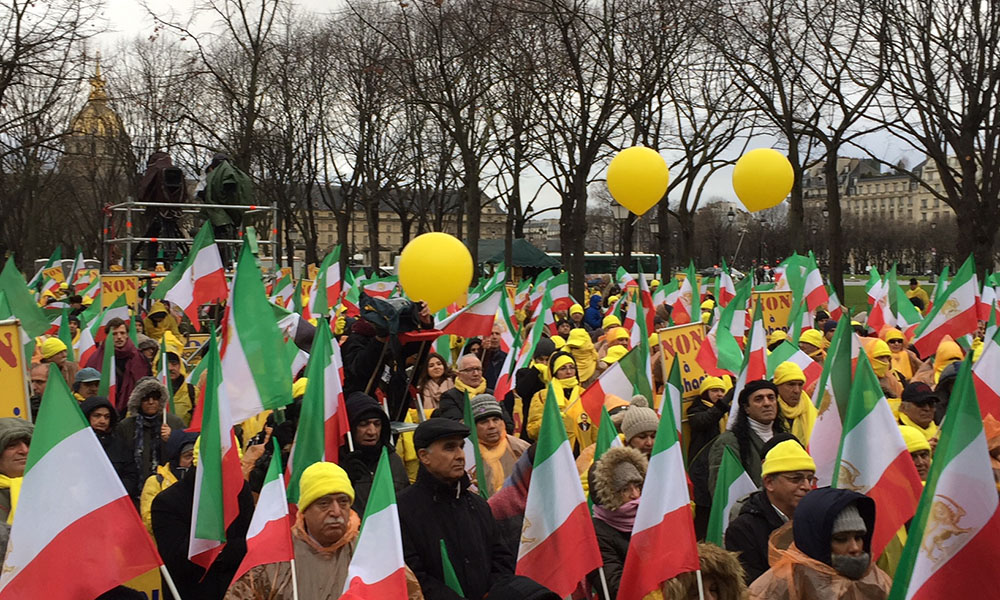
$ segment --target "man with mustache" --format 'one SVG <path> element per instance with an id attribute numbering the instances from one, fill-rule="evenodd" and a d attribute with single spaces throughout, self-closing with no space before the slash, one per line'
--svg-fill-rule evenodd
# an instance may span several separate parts
<path id="1" fill-rule="evenodd" d="M 300 480 L 300 494 L 295 524 L 291 527 L 295 557 L 295 570 L 300 598 L 319 600 L 337 600 L 344 590 L 349 566 L 357 541 L 361 519 L 351 508 L 355 493 L 346 472 L 336 464 L 327 462 L 316 462 L 302 472 Z M 249 600 L 259 598 L 270 598 L 274 600 L 293 600 L 293 591 L 290 562 L 257 565 L 241 577 L 228 590 L 225 600 Z"/>

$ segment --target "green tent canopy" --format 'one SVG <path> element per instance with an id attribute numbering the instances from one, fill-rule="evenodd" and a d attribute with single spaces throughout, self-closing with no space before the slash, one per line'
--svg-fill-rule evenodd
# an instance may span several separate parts
<path id="1" fill-rule="evenodd" d="M 522 238 L 517 238 L 512 241 L 512 258 L 508 266 L 543 269 L 552 267 L 561 268 L 561 262 L 549 256 L 526 240 Z M 504 239 L 485 239 L 478 242 L 479 260 L 480 264 L 498 264 L 504 260 Z"/>

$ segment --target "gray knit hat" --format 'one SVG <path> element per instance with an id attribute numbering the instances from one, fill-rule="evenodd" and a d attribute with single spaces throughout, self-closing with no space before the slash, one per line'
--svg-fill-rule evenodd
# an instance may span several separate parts
<path id="1" fill-rule="evenodd" d="M 13 443 L 20 440 L 26 440 L 30 442 L 33 432 L 33 424 L 23 419 L 15 417 L 0 418 L 0 453 Z"/>
<path id="2" fill-rule="evenodd" d="M 494 416 L 502 419 L 503 413 L 502 407 L 494 396 L 489 394 L 480 394 L 473 397 L 470 401 L 471 411 L 474 421 L 478 422 L 479 420 Z"/>
<path id="3" fill-rule="evenodd" d="M 834 534 L 845 532 L 858 532 L 867 533 L 867 528 L 857 508 L 852 504 L 843 509 L 834 521 L 831 533 Z"/>
<path id="4" fill-rule="evenodd" d="M 654 410 L 648 407 L 632 405 L 625 413 L 621 428 L 622 432 L 625 436 L 626 443 L 634 437 L 642 433 L 651 431 L 655 432 L 658 428 L 659 418 Z"/>

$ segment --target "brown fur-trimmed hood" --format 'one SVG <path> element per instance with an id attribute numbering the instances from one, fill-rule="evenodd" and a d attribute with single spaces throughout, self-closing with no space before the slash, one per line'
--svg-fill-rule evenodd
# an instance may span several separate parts
<path id="1" fill-rule="evenodd" d="M 591 493 L 593 501 L 608 510 L 616 510 L 621 504 L 619 494 L 615 493 L 613 481 L 615 470 L 624 463 L 631 463 L 644 479 L 648 468 L 648 460 L 640 451 L 630 447 L 616 447 L 608 450 L 594 465 L 593 471 L 590 477 L 591 487 Z"/>
<path id="2" fill-rule="evenodd" d="M 154 390 L 158 390 L 160 394 L 161 402 L 167 401 L 167 389 L 155 378 L 147 375 L 138 381 L 130 394 L 127 408 L 129 415 L 138 415 L 140 410 L 140 404 L 143 398 L 147 396 Z"/>
<path id="3" fill-rule="evenodd" d="M 716 597 L 720 600 L 746 600 L 749 596 L 748 589 L 744 581 L 744 570 L 738 560 L 736 553 L 728 551 L 710 543 L 699 543 L 698 548 L 701 570 L 703 578 L 711 578 L 716 582 L 718 593 Z M 692 590 L 697 597 L 697 584 L 696 573 L 683 573 L 676 578 L 666 581 L 662 587 L 664 600 L 685 600 L 691 597 Z"/>

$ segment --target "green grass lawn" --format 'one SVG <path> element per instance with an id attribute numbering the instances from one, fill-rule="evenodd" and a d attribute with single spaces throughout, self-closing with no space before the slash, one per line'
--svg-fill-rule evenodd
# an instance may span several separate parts
<path id="1" fill-rule="evenodd" d="M 866 292 L 864 285 L 845 285 L 845 296 L 842 300 L 843 305 L 850 308 L 852 315 L 863 311 L 868 312 L 868 306 Z M 934 286 L 925 284 L 921 286 L 927 293 L 929 297 L 932 295 Z"/>

